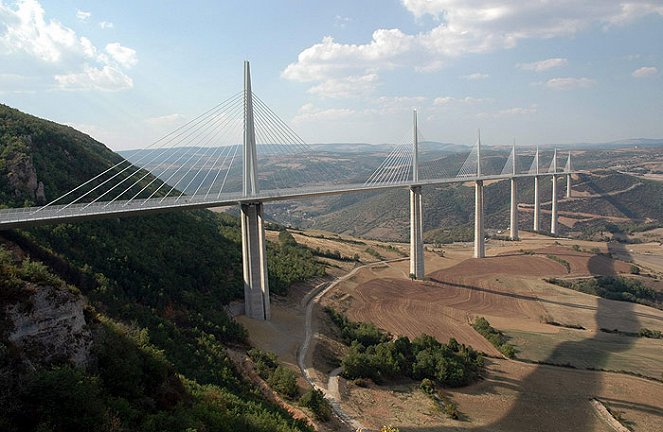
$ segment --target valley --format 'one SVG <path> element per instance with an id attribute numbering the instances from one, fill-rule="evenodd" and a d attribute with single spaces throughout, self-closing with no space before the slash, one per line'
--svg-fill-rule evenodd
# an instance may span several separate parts
<path id="1" fill-rule="evenodd" d="M 663 331 L 663 311 L 646 306 L 599 298 L 553 285 L 544 280 L 551 277 L 573 279 L 607 275 L 630 277 L 631 264 L 639 265 L 645 273 L 661 275 L 636 256 L 629 263 L 606 255 L 612 244 L 566 239 L 557 239 L 525 233 L 519 242 L 488 241 L 488 257 L 481 260 L 471 259 L 471 249 L 462 244 L 445 245 L 443 251 L 430 248 L 426 254 L 427 278 L 421 282 L 408 279 L 408 260 L 399 260 L 396 253 L 384 257 L 385 263 L 369 264 L 369 256 L 350 276 L 339 281 L 312 305 L 312 339 L 303 362 L 315 385 L 327 390 L 346 414 L 371 431 L 389 423 L 403 431 L 454 430 L 519 431 L 524 420 L 538 425 L 538 430 L 571 430 L 612 431 L 593 406 L 594 398 L 618 414 L 621 422 L 634 430 L 660 430 L 663 407 L 655 395 L 662 391 L 663 340 L 606 333 L 603 329 L 617 330 L 623 333 L 637 333 L 642 328 Z M 417 337 L 425 332 L 444 342 L 451 337 L 488 355 L 484 379 L 466 388 L 442 390 L 462 412 L 461 420 L 450 419 L 422 392 L 416 382 L 401 380 L 379 384 L 356 384 L 337 375 L 337 367 L 347 348 L 339 341 L 337 331 L 323 309 L 330 306 L 359 322 L 370 322 L 395 336 Z M 301 287 L 273 305 L 274 313 L 271 323 L 240 319 L 249 329 L 249 341 L 257 346 L 274 351 L 293 371 L 298 369 L 296 357 L 305 337 L 305 306 L 310 298 Z M 402 249 L 406 246 L 317 232 L 294 235 L 299 243 L 327 249 L 343 245 L 343 254 L 359 253 L 369 245 L 377 250 Z M 493 326 L 504 333 L 517 350 L 516 359 L 507 359 L 470 326 L 477 317 L 485 317 Z M 337 277 L 350 269 L 346 267 L 334 270 Z M 309 286 L 329 284 L 330 280 L 315 281 Z M 649 242 L 648 247 L 661 248 L 660 244 Z"/>

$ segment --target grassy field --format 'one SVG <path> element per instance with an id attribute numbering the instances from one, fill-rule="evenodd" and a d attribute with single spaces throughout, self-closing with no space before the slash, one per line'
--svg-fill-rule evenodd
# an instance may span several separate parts
<path id="1" fill-rule="evenodd" d="M 517 331 L 504 331 L 511 343 L 517 346 L 519 359 L 533 360 L 562 365 L 568 365 L 581 369 L 601 369 L 619 371 L 625 371 L 650 377 L 661 379 L 663 371 L 663 340 L 639 338 L 607 333 L 568 329 L 562 329 L 557 333 L 540 333 Z"/>

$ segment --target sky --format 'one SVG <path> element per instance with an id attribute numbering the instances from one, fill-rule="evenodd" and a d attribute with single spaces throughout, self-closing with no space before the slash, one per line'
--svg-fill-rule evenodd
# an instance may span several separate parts
<path id="1" fill-rule="evenodd" d="M 463 0 L 207 1 L 137 0 L 130 2 L 94 0 L 0 0 L 0 103 L 82 130 L 115 150 L 144 147 L 243 89 L 243 60 L 251 61 L 253 91 L 309 144 L 345 142 L 396 143 L 409 135 L 413 108 L 418 110 L 419 130 L 426 140 L 471 144 L 480 128 L 483 143 L 504 146 L 515 140 L 520 145 L 609 141 L 632 138 L 663 138 L 663 0 Z"/>

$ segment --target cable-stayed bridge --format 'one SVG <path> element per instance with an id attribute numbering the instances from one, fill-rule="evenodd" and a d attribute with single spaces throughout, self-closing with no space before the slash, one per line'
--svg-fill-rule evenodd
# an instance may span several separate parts
<path id="1" fill-rule="evenodd" d="M 517 179 L 533 178 L 535 183 L 534 231 L 540 230 L 539 185 L 542 177 L 550 177 L 553 184 L 551 233 L 557 234 L 557 179 L 566 176 L 567 196 L 571 195 L 571 154 L 563 167 L 558 166 L 558 156 L 556 150 L 548 166 L 542 166 L 538 147 L 533 157 L 518 155 L 514 144 L 502 170 L 490 169 L 482 152 L 480 135 L 462 165 L 451 172 L 437 160 L 420 160 L 418 145 L 421 136 L 414 111 L 412 133 L 392 150 L 376 168 L 363 177 L 336 165 L 332 154 L 315 152 L 252 92 L 249 65 L 246 61 L 243 90 L 142 150 L 133 152 L 130 156 L 41 207 L 6 209 L 0 210 L 0 230 L 50 224 L 191 209 L 240 205 L 246 314 L 256 319 L 269 319 L 270 315 L 265 243 L 263 203 L 280 200 L 399 188 L 410 188 L 410 271 L 418 280 L 424 277 L 422 186 L 472 182 L 475 186 L 475 229 L 474 256 L 481 259 L 485 254 L 483 218 L 483 188 L 486 181 L 511 180 L 511 238 L 518 238 L 517 209 Z"/>

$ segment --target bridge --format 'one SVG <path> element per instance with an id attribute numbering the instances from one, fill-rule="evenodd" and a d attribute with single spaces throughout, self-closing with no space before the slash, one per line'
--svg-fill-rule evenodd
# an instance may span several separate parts
<path id="1" fill-rule="evenodd" d="M 313 156 L 311 148 L 266 106 L 252 91 L 249 62 L 244 63 L 244 90 L 141 151 L 130 160 L 124 159 L 96 176 L 43 206 L 0 210 L 0 230 L 28 227 L 45 224 L 70 223 L 94 219 L 140 215 L 172 211 L 240 205 L 241 221 L 245 314 L 255 319 L 270 320 L 270 305 L 264 221 L 264 203 L 291 199 L 402 188 L 410 189 L 410 272 L 416 280 L 424 277 L 424 257 L 422 187 L 458 183 L 473 183 L 475 191 L 474 258 L 485 258 L 484 207 L 484 182 L 510 181 L 510 239 L 518 239 L 518 180 L 534 179 L 534 231 L 541 231 L 540 181 L 547 176 L 552 182 L 550 234 L 558 234 L 558 178 L 566 177 L 566 197 L 571 197 L 571 176 L 573 172 L 570 152 L 563 167 L 559 167 L 556 149 L 549 165 L 542 170 L 538 146 L 528 170 L 521 169 L 515 143 L 501 172 L 487 172 L 483 164 L 480 134 L 465 161 L 456 174 L 451 175 L 435 166 L 435 161 L 420 162 L 417 111 L 413 112 L 412 138 L 395 147 L 365 181 L 338 182 L 342 177 L 324 157 Z M 292 167 L 307 158 L 313 168 L 297 178 Z M 259 174 L 259 161 L 277 161 L 271 172 Z M 268 188 L 260 188 L 268 176 L 271 180 Z M 232 136 L 233 132 L 241 131 L 241 139 Z M 223 139 L 227 139 L 228 145 L 216 145 Z"/>

